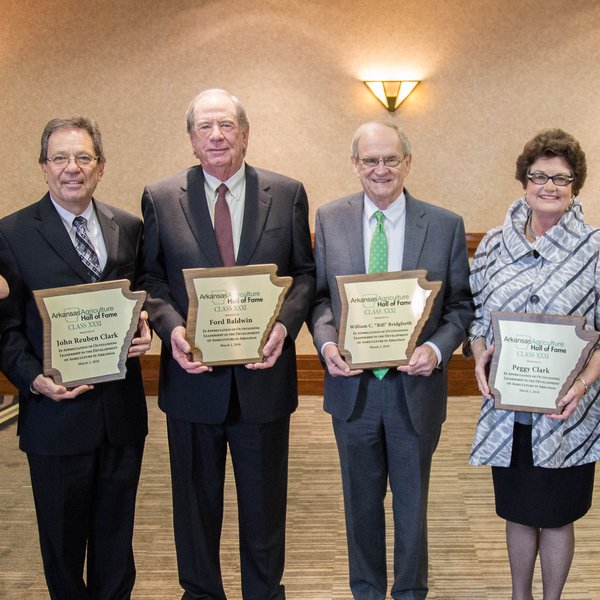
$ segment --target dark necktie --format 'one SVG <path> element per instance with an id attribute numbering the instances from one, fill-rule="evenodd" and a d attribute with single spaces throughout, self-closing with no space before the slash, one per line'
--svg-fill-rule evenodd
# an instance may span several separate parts
<path id="1" fill-rule="evenodd" d="M 233 239 L 232 223 L 229 208 L 226 200 L 226 196 L 228 189 L 225 184 L 220 184 L 217 189 L 218 196 L 215 208 L 214 221 L 214 227 L 217 244 L 219 248 L 222 261 L 224 266 L 235 266 L 235 257 Z"/>
<path id="2" fill-rule="evenodd" d="M 76 216 L 73 221 L 73 225 L 75 228 L 75 247 L 79 255 L 81 260 L 88 271 L 92 282 L 97 281 L 100 277 L 102 272 L 97 254 L 87 235 L 87 220 L 81 216 Z"/>
<path id="3" fill-rule="evenodd" d="M 371 238 L 369 258 L 369 273 L 379 273 L 387 271 L 388 263 L 388 245 L 384 225 L 385 214 L 380 211 L 375 211 L 374 216 L 377 222 Z M 377 378 L 381 380 L 389 370 L 388 368 L 376 368 L 371 370 Z"/>

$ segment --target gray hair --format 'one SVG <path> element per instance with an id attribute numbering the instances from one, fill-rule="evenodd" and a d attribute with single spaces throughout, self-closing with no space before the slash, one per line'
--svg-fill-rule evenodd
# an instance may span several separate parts
<path id="1" fill-rule="evenodd" d="M 402 149 L 404 156 L 411 155 L 411 145 L 408 136 L 393 123 L 388 121 L 370 121 L 359 126 L 354 135 L 351 144 L 352 158 L 358 158 L 358 145 L 361 137 L 370 126 L 375 125 L 380 125 L 388 127 L 396 133 Z"/>
<path id="2" fill-rule="evenodd" d="M 65 129 L 82 129 L 88 132 L 92 139 L 95 153 L 99 164 L 105 164 L 106 158 L 103 149 L 102 139 L 100 130 L 95 120 L 91 118 L 82 116 L 70 116 L 72 117 L 58 118 L 50 120 L 45 127 L 41 137 L 41 148 L 39 158 L 39 163 L 41 164 L 46 162 L 48 158 L 48 145 L 50 136 L 58 130 Z"/>
<path id="3" fill-rule="evenodd" d="M 238 124 L 242 130 L 248 130 L 250 125 L 246 110 L 239 99 L 224 89 L 216 88 L 210 88 L 198 94 L 190 103 L 186 113 L 187 127 L 187 131 L 189 135 L 193 130 L 195 125 L 195 109 L 199 100 L 206 95 L 216 93 L 220 93 L 227 96 L 231 100 L 235 107 Z"/>

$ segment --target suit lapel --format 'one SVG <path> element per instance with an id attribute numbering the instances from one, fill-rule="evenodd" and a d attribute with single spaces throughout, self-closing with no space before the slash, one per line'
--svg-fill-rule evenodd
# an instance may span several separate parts
<path id="1" fill-rule="evenodd" d="M 244 212 L 241 236 L 236 263 L 238 265 L 245 265 L 249 263 L 262 234 L 273 198 L 269 192 L 269 186 L 260 189 L 258 175 L 255 169 L 246 165 L 246 194 L 244 208 Z"/>
<path id="2" fill-rule="evenodd" d="M 405 190 L 406 204 L 406 215 L 403 258 L 402 270 L 408 270 L 417 269 L 419 260 L 425 240 L 428 225 L 425 211 L 423 210 L 418 201 Z"/>
<path id="3" fill-rule="evenodd" d="M 118 263 L 118 255 L 120 227 L 114 218 L 114 214 L 107 205 L 94 200 L 94 207 L 102 232 L 107 253 L 107 261 L 100 280 L 104 280 L 112 270 Z"/>
<path id="4" fill-rule="evenodd" d="M 218 267 L 223 266 L 208 208 L 204 184 L 204 179 L 201 167 L 195 167 L 187 171 L 187 180 L 182 186 L 182 191 L 179 201 L 188 222 L 191 231 L 195 238 L 200 251 L 207 257 L 207 266 Z"/>
<path id="5" fill-rule="evenodd" d="M 41 234 L 58 257 L 67 264 L 82 281 L 82 283 L 89 283 L 89 274 L 81 260 L 58 213 L 54 207 L 48 194 L 38 203 L 38 211 L 37 218 L 39 222 L 38 228 Z"/>
<path id="6" fill-rule="evenodd" d="M 350 259 L 352 272 L 358 274 L 366 273 L 364 256 L 363 231 L 362 221 L 363 219 L 364 197 L 363 193 L 358 193 L 348 198 L 348 210 L 341 212 L 340 230 L 344 232 L 347 248 L 347 255 Z"/>

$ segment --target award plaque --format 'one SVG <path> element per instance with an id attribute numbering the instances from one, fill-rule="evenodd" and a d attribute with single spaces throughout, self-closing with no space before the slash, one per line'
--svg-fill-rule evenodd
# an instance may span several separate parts
<path id="1" fill-rule="evenodd" d="M 426 281 L 427 270 L 413 270 L 362 275 L 336 276 L 342 306 L 338 348 L 350 367 L 359 369 L 402 365 L 408 362 L 416 346 L 418 338 L 429 316 L 435 299 L 441 287 L 441 281 Z"/>
<path id="2" fill-rule="evenodd" d="M 495 399 L 495 408 L 544 413 L 559 413 L 556 403 L 568 390 L 585 365 L 591 352 L 599 337 L 599 332 L 583 330 L 584 321 L 583 317 L 504 312 L 492 312 L 492 322 L 495 348 L 490 371 L 490 387 Z"/>
<path id="3" fill-rule="evenodd" d="M 286 295 L 292 284 L 292 277 L 276 277 L 277 266 L 273 264 L 243 266 L 189 269 L 183 270 L 189 302 L 186 337 L 192 348 L 194 358 L 206 365 L 228 365 L 253 363 L 262 361 L 262 351 L 271 329 L 277 318 Z"/>
<path id="4" fill-rule="evenodd" d="M 130 281 L 124 279 L 111 281 L 33 291 L 34 297 L 43 322 L 44 375 L 51 377 L 56 383 L 69 387 L 121 379 L 125 378 L 126 370 L 125 362 L 131 342 L 137 331 L 139 317 L 146 295 L 144 291 L 130 292 Z"/>

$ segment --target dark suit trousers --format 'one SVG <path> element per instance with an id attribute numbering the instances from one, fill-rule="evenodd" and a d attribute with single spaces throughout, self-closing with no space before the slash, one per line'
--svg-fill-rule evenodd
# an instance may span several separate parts
<path id="1" fill-rule="evenodd" d="M 230 450 L 235 479 L 237 496 L 242 590 L 243 600 L 284 600 L 285 594 L 281 581 L 284 565 L 289 427 L 290 417 L 263 424 L 246 423 L 241 418 L 237 396 L 234 391 L 228 416 L 224 424 L 202 424 L 167 418 L 173 492 L 174 528 L 180 583 L 185 592 L 182 600 L 222 600 L 226 598 L 222 581 L 219 553 L 223 513 L 224 486 L 227 445 Z"/>
<path id="2" fill-rule="evenodd" d="M 135 503 L 144 446 L 143 442 L 137 445 L 118 447 L 106 443 L 96 452 L 81 455 L 51 456 L 28 454 L 28 458 L 36 510 L 45 575 L 52 600 L 128 600 L 136 578 L 132 544 Z M 87 586 L 82 577 L 87 546 Z"/>
<path id="3" fill-rule="evenodd" d="M 392 598 L 406 600 L 424 599 L 427 594 L 427 503 L 431 460 L 439 438 L 441 426 L 426 435 L 417 435 L 412 426 L 405 399 L 400 374 L 391 369 L 380 382 L 369 370 L 363 373 L 356 407 L 349 421 L 332 418 L 341 465 L 349 558 L 350 585 L 354 598 L 360 600 L 385 600 L 387 586 L 384 500 L 387 489 L 388 478 L 393 497 L 394 532 L 394 582 L 392 588 Z"/>

